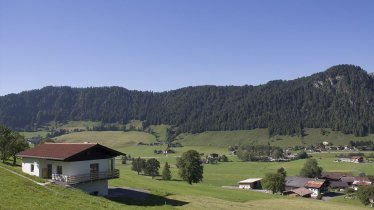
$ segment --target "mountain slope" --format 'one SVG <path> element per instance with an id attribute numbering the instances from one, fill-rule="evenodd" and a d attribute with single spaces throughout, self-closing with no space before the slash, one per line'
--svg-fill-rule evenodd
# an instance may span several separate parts
<path id="1" fill-rule="evenodd" d="M 39 90 L 26 91 L 19 94 L 12 94 L 0 97 L 0 122 L 17 129 L 32 129 L 37 125 L 52 121 L 86 120 L 124 123 L 133 119 L 144 120 L 146 125 L 168 124 L 178 126 L 178 132 L 190 132 L 195 133 L 210 130 L 238 130 L 260 128 L 269 128 L 269 134 L 295 134 L 302 135 L 304 127 L 316 128 L 321 127 L 330 128 L 361 136 L 374 132 L 373 106 L 374 96 L 374 79 L 358 66 L 350 65 L 338 65 L 330 68 L 324 72 L 290 81 L 272 81 L 266 84 L 257 86 L 208 86 L 188 87 L 172 91 L 157 93 L 150 92 L 132 91 L 119 87 L 83 88 L 59 87 L 46 87 Z"/>

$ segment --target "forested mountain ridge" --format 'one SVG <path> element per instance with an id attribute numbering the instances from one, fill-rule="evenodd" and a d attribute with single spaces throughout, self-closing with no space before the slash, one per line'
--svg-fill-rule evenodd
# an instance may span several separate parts
<path id="1" fill-rule="evenodd" d="M 51 121 L 86 120 L 124 123 L 132 119 L 142 120 L 149 124 L 165 124 L 176 125 L 179 132 L 190 132 L 194 133 L 209 130 L 238 130 L 260 128 L 269 128 L 269 134 L 295 134 L 302 135 L 303 127 L 320 128 L 318 127 L 330 128 L 361 136 L 374 132 L 374 106 L 374 78 L 358 66 L 350 65 L 336 65 L 323 72 L 306 77 L 288 81 L 275 80 L 263 85 L 255 86 L 206 86 L 188 87 L 160 93 L 128 90 L 120 87 L 96 87 L 90 88 L 48 87 L 0 97 L 0 122 L 17 129 L 32 129 L 36 126 Z"/>

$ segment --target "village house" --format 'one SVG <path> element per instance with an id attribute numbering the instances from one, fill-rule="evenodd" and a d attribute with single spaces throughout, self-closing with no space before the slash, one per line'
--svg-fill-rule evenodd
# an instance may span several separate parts
<path id="1" fill-rule="evenodd" d="M 104 196 L 108 194 L 108 179 L 119 178 L 119 170 L 115 168 L 115 157 L 121 155 L 126 155 L 122 153 L 96 143 L 47 143 L 24 151 L 17 154 L 17 156 L 22 158 L 22 172 L 35 176 L 51 180 L 51 181 L 61 185 L 74 187 L 91 194 Z"/>
<path id="2" fill-rule="evenodd" d="M 40 144 L 40 143 L 42 139 L 41 137 L 30 137 L 32 138 L 27 138 L 26 140 L 30 146 L 34 146 Z"/>
<path id="3" fill-rule="evenodd" d="M 353 183 L 352 184 L 352 188 L 356 191 L 357 191 L 359 186 L 364 186 L 371 185 L 372 183 L 369 179 L 368 177 L 354 177 Z"/>
<path id="4" fill-rule="evenodd" d="M 350 162 L 356 163 L 360 163 L 364 162 L 364 158 L 361 156 L 352 156 L 351 159 L 352 161 Z"/>
<path id="5" fill-rule="evenodd" d="M 308 181 L 315 180 L 314 178 L 310 178 L 297 176 L 287 176 L 285 179 L 285 190 L 288 191 L 293 190 L 299 188 L 303 188 Z"/>
<path id="6" fill-rule="evenodd" d="M 240 190 L 241 189 L 262 189 L 261 182 L 262 179 L 260 178 L 248 178 L 250 179 L 243 180 L 239 182 L 238 182 Z"/>
<path id="7" fill-rule="evenodd" d="M 339 181 L 343 178 L 341 177 L 352 177 L 352 173 L 346 172 L 322 172 L 320 178 L 325 179 L 327 180 L 325 181 Z"/>
<path id="8" fill-rule="evenodd" d="M 339 162 L 345 162 L 358 163 L 362 163 L 364 162 L 364 158 L 361 156 L 353 156 L 349 158 L 340 158 L 336 161 Z"/>
<path id="9" fill-rule="evenodd" d="M 327 192 L 327 186 L 325 180 L 321 179 L 315 179 L 317 180 L 312 180 L 307 182 L 304 187 L 309 190 L 312 191 L 311 197 L 314 198 L 318 198 L 322 194 L 326 192 Z"/>

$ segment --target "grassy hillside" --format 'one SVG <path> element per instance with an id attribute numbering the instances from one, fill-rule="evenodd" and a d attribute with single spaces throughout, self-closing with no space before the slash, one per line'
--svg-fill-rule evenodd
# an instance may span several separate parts
<path id="1" fill-rule="evenodd" d="M 0 190 L 0 209 L 122 209 L 136 209 L 134 207 L 116 203 L 101 197 L 95 197 L 74 189 L 68 189 L 56 186 L 48 186 L 48 189 L 47 189 L 32 182 L 24 179 L 0 168 L 0 181 L 1 185 Z"/>
<path id="2" fill-rule="evenodd" d="M 121 131 L 85 131 L 83 132 L 79 132 L 71 133 L 56 137 L 55 140 L 65 142 L 70 142 L 74 143 L 83 142 L 94 142 L 98 143 L 114 148 L 118 148 L 135 145 L 140 142 L 148 143 L 155 142 L 155 137 L 152 135 L 144 132 L 132 131 L 127 132 Z"/>
<path id="3" fill-rule="evenodd" d="M 321 129 L 306 128 L 305 131 L 305 136 L 301 138 L 297 136 L 276 136 L 269 138 L 267 129 L 242 130 L 238 131 L 209 131 L 197 134 L 182 134 L 177 138 L 179 142 L 184 145 L 195 146 L 217 146 L 226 147 L 230 145 L 252 144 L 267 144 L 269 141 L 271 145 L 285 147 L 297 145 L 309 145 L 319 143 L 323 141 L 331 142 L 336 145 L 343 145 L 348 144 L 349 141 L 354 140 L 374 140 L 374 136 L 373 134 L 363 137 L 356 137 L 352 135 L 347 135 L 342 133 L 338 131 L 331 131 L 330 129 L 326 129 L 325 135 L 321 134 Z"/>
<path id="4" fill-rule="evenodd" d="M 149 127 L 150 131 L 161 141 L 165 142 L 167 139 L 167 129 L 171 127 L 170 125 L 152 125 L 150 126 Z"/>

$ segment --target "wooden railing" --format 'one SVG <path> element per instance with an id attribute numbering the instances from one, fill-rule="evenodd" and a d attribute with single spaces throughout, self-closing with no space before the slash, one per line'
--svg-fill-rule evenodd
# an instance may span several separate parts
<path id="1" fill-rule="evenodd" d="M 118 178 L 120 174 L 118 169 L 113 169 L 115 170 L 110 171 L 94 173 L 90 174 L 70 175 L 58 174 L 52 174 L 52 179 L 61 182 L 66 182 L 66 184 L 72 185 L 80 183 L 89 182 L 99 180 L 111 179 Z"/>

